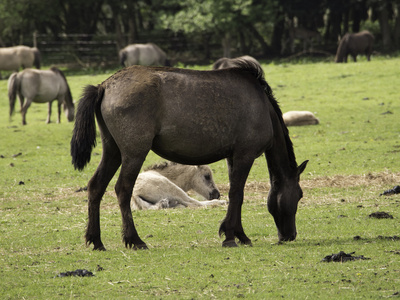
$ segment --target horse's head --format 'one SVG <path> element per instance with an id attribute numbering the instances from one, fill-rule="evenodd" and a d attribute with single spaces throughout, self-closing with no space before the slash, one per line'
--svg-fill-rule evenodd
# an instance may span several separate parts
<path id="1" fill-rule="evenodd" d="M 196 173 L 193 177 L 193 190 L 204 197 L 205 198 L 209 200 L 215 199 L 219 199 L 220 197 L 220 193 L 213 179 L 212 172 L 209 166 L 205 165 L 198 165 L 200 166 L 196 166 Z"/>
<path id="2" fill-rule="evenodd" d="M 63 108 L 64 107 L 65 114 L 69 122 L 72 122 L 74 120 L 75 112 L 74 105 L 73 103 L 68 105 L 67 106 L 64 102 Z"/>
<path id="3" fill-rule="evenodd" d="M 299 200 L 302 198 L 303 194 L 299 182 L 300 175 L 304 170 L 308 162 L 309 161 L 305 161 L 297 168 L 297 172 L 293 176 L 280 179 L 279 182 L 275 182 L 272 186 L 268 196 L 268 209 L 273 217 L 278 230 L 279 241 L 290 241 L 295 240 L 297 233 L 295 219 Z"/>

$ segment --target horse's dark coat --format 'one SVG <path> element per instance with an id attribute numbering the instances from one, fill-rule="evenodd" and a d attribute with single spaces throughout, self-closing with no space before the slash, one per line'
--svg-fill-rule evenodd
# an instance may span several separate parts
<path id="1" fill-rule="evenodd" d="M 293 149 L 279 106 L 263 76 L 263 71 L 259 65 L 243 60 L 236 68 L 212 71 L 202 71 L 136 66 L 123 69 L 96 87 L 88 85 L 79 103 L 71 145 L 72 164 L 81 171 L 89 161 L 96 137 L 95 114 L 101 133 L 103 148 L 102 159 L 94 175 L 88 184 L 89 218 L 85 241 L 94 244 L 94 249 L 105 250 L 100 237 L 100 202 L 108 184 L 121 164 L 121 171 L 115 188 L 121 211 L 123 223 L 123 239 L 127 247 L 148 248 L 136 231 L 132 217 L 130 201 L 135 180 L 150 149 L 169 160 L 185 164 L 206 164 L 227 158 L 230 184 L 228 212 L 220 227 L 220 234 L 225 234 L 224 246 L 236 246 L 235 237 L 243 244 L 252 244 L 243 229 L 241 219 L 241 208 L 243 201 L 243 191 L 248 174 L 255 159 L 264 153 L 268 162 L 271 184 L 268 200 L 268 208 L 276 223 L 280 240 L 294 240 L 296 236 L 295 216 L 302 193 L 299 183 L 299 176 L 306 166 L 307 161 L 297 166 Z"/>

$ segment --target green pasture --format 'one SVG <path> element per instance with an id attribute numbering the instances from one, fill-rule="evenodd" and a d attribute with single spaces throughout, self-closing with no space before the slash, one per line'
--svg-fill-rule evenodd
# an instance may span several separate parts
<path id="1" fill-rule="evenodd" d="M 85 246 L 84 235 L 87 217 L 87 195 L 83 190 L 96 168 L 102 153 L 100 139 L 90 163 L 83 172 L 74 171 L 69 153 L 69 144 L 73 126 L 63 114 L 60 124 L 46 124 L 47 105 L 33 104 L 27 112 L 27 125 L 22 127 L 18 102 L 15 116 L 10 120 L 8 114 L 7 79 L 0 82 L 0 299 L 54 299 L 58 298 L 135 299 L 229 299 L 236 298 L 259 299 L 324 299 L 391 298 L 400 296 L 400 195 L 378 196 L 384 191 L 400 183 L 400 57 L 373 57 L 371 63 L 362 58 L 357 63 L 337 64 L 330 61 L 310 62 L 262 62 L 263 69 L 283 112 L 291 110 L 310 110 L 320 119 L 320 125 L 289 128 L 298 163 L 308 159 L 309 163 L 302 177 L 304 196 L 299 205 L 297 216 L 297 241 L 278 244 L 275 225 L 266 205 L 269 183 L 265 157 L 257 159 L 251 171 L 246 187 L 243 211 L 243 227 L 253 242 L 253 247 L 244 246 L 233 249 L 221 248 L 222 239 L 218 235 L 219 224 L 225 215 L 226 207 L 153 211 L 134 211 L 133 215 L 139 234 L 149 247 L 148 251 L 125 249 L 121 239 L 121 217 L 113 188 L 117 178 L 112 179 L 102 203 L 101 218 L 102 236 L 107 252 L 96 252 Z M 101 83 L 114 72 L 83 71 L 75 72 L 65 69 L 74 99 L 78 100 L 84 85 Z M 224 160 L 211 165 L 216 183 L 220 187 L 223 199 L 227 199 L 228 187 L 227 167 Z M 345 262 L 321 262 L 323 258 L 341 251 L 370 259 Z M 58 277 L 60 273 L 84 268 L 94 273 L 94 277 Z M 378 219 L 368 217 L 373 212 L 387 212 L 393 219 Z M 145 166 L 161 161 L 154 153 L 149 153 Z M 191 67 L 198 69 L 210 69 L 212 65 Z M 54 103 L 52 121 L 56 120 Z"/>

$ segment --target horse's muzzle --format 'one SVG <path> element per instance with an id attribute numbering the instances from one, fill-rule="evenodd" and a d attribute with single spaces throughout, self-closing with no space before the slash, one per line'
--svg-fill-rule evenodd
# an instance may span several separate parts
<path id="1" fill-rule="evenodd" d="M 209 196 L 209 200 L 215 199 L 219 199 L 220 197 L 220 192 L 216 189 L 214 189 L 210 194 Z"/>

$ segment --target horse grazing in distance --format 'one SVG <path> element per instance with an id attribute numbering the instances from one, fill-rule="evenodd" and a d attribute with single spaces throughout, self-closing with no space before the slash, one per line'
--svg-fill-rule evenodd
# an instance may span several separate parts
<path id="1" fill-rule="evenodd" d="M 271 186 L 268 197 L 268 209 L 274 218 L 280 242 L 295 240 L 297 233 L 295 220 L 298 203 L 303 194 L 299 182 L 300 174 L 305 170 L 308 160 L 297 166 L 293 147 L 279 107 L 259 65 L 242 59 L 234 68 L 205 71 L 159 67 L 133 66 L 122 69 L 97 86 L 87 86 L 79 103 L 71 143 L 72 163 L 76 169 L 82 170 L 90 160 L 92 150 L 96 143 L 96 117 L 102 140 L 103 154 L 97 169 L 88 184 L 88 223 L 85 236 L 87 244 L 94 244 L 94 250 L 105 250 L 100 233 L 100 203 L 108 185 L 117 170 L 121 167 L 115 188 L 122 216 L 122 235 L 125 246 L 137 249 L 146 249 L 147 245 L 139 236 L 134 225 L 130 203 L 134 186 L 145 158 L 150 150 L 168 160 L 187 165 L 199 165 L 208 164 L 226 158 L 230 182 L 229 201 L 226 215 L 220 226 L 219 233 L 225 235 L 223 247 L 236 247 L 236 237 L 241 244 L 251 245 L 251 241 L 244 232 L 241 217 L 245 183 L 255 159 L 264 153 L 268 164 Z"/>
<path id="2" fill-rule="evenodd" d="M 347 63 L 347 59 L 349 54 L 353 57 L 354 62 L 356 62 L 356 58 L 358 54 L 365 54 L 369 62 L 372 51 L 374 41 L 374 37 L 369 31 L 365 30 L 360 32 L 351 34 L 349 33 L 345 34 L 340 40 L 335 59 L 335 62 L 339 63 L 343 62 Z"/>
<path id="3" fill-rule="evenodd" d="M 132 198 L 132 208 L 137 210 L 146 209 L 178 208 L 185 207 L 200 207 L 205 206 L 226 204 L 225 200 L 216 200 L 221 196 L 212 178 L 212 172 L 209 166 L 205 165 L 194 166 L 188 165 L 183 165 L 171 162 L 164 162 L 166 163 L 151 166 L 138 175 L 134 186 Z M 191 189 L 209 201 L 199 201 L 190 197 L 186 192 Z"/>
<path id="4" fill-rule="evenodd" d="M 27 68 L 31 68 L 33 66 L 40 70 L 40 53 L 38 49 L 34 47 L 33 48 L 21 45 L 20 46 L 0 48 L 0 70 L 9 71 L 17 71 L 17 73 L 22 66 L 23 69 Z"/>
<path id="5" fill-rule="evenodd" d="M 156 45 L 152 43 L 148 43 L 146 44 L 131 44 L 120 50 L 119 55 L 120 62 L 123 68 L 124 67 L 135 65 L 141 65 L 152 66 L 150 65 L 159 66 L 170 66 L 170 63 L 165 52 L 160 48 Z"/>
<path id="6" fill-rule="evenodd" d="M 236 65 L 237 61 L 240 65 L 240 61 L 245 60 L 252 63 L 260 65 L 260 63 L 253 57 L 248 55 L 244 55 L 246 56 L 243 56 L 235 58 L 227 58 L 225 57 L 221 58 L 214 62 L 213 66 L 212 67 L 213 70 L 236 67 Z"/>
<path id="7" fill-rule="evenodd" d="M 8 91 L 10 111 L 10 118 L 14 111 L 16 96 L 18 95 L 20 102 L 22 118 L 22 124 L 26 126 L 26 113 L 32 102 L 39 103 L 48 103 L 48 115 L 46 123 L 50 123 L 51 121 L 52 102 L 57 99 L 58 101 L 58 115 L 57 122 L 60 123 L 61 105 L 63 105 L 68 121 L 73 121 L 74 117 L 74 104 L 69 86 L 65 76 L 62 71 L 57 68 L 53 67 L 49 70 L 44 70 L 26 69 L 18 73 L 13 73 L 8 80 Z M 24 102 L 26 97 L 26 102 Z"/>
<path id="8" fill-rule="evenodd" d="M 315 125 L 319 124 L 319 120 L 312 112 L 306 111 L 289 111 L 285 113 L 283 113 L 283 119 L 287 127 L 288 126 L 296 126 L 311 125 Z"/>

